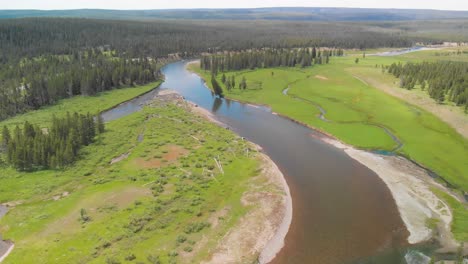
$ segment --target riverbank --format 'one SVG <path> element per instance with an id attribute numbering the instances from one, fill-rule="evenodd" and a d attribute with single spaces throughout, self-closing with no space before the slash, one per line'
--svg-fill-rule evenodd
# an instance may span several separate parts
<path id="1" fill-rule="evenodd" d="M 10 241 L 6 241 L 0 240 L 0 263 L 2 263 L 5 258 L 11 253 L 14 248 L 14 243 Z"/>
<path id="2" fill-rule="evenodd" d="M 397 156 L 390 156 L 380 155 L 355 148 L 339 141 L 328 137 L 323 137 L 322 140 L 336 147 L 341 149 L 352 158 L 358 161 L 376 173 L 389 188 L 394 198 L 401 216 L 410 234 L 407 241 L 411 244 L 415 244 L 427 241 L 433 238 L 437 239 L 445 252 L 451 252 L 455 253 L 458 249 L 459 245 L 455 240 L 451 232 L 451 224 L 453 220 L 453 216 L 450 208 L 448 204 L 434 194 L 431 190 L 433 188 L 441 189 L 445 192 L 450 193 L 447 189 L 435 181 L 426 171 L 404 158 Z M 454 198 L 458 199 L 455 195 Z M 434 226 L 430 224 L 432 222 Z"/>
<path id="3" fill-rule="evenodd" d="M 10 241 L 6 241 L 2 240 L 2 237 L 0 233 L 0 263 L 6 258 L 13 249 L 14 247 L 14 243 Z M 2 204 L 0 204 L 0 220 L 8 211 L 8 207 Z"/>
<path id="4" fill-rule="evenodd" d="M 237 263 L 252 259 L 256 259 L 261 263 L 269 263 L 283 247 L 285 238 L 289 229 L 292 219 L 293 206 L 290 191 L 284 176 L 274 162 L 266 155 L 261 152 L 261 147 L 249 141 L 249 144 L 253 150 L 258 151 L 258 154 L 249 154 L 256 155 L 260 163 L 260 174 L 250 180 L 248 189 L 241 197 L 242 205 L 249 208 L 249 212 L 241 218 L 239 222 L 230 230 L 226 234 L 217 244 L 210 254 L 212 258 L 202 263 Z M 226 125 L 215 119 L 212 113 L 188 101 L 187 105 L 191 111 L 220 126 L 226 128 Z M 167 97 L 167 100 L 179 100 L 182 98 L 177 92 L 169 90 L 163 90 L 159 92 L 158 96 Z"/>

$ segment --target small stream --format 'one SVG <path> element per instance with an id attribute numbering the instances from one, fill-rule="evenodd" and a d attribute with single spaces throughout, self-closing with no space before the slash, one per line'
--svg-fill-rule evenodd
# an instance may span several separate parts
<path id="1" fill-rule="evenodd" d="M 372 126 L 377 127 L 383 130 L 395 143 L 395 147 L 390 151 L 386 150 L 375 150 L 374 152 L 378 154 L 385 155 L 393 155 L 404 146 L 403 142 L 388 128 L 380 124 L 355 121 L 349 121 L 345 122 L 335 121 L 330 120 L 325 117 L 326 111 L 322 106 L 315 102 L 298 96 L 289 94 L 290 86 L 289 88 L 284 89 L 282 93 L 287 96 L 289 96 L 294 99 L 302 101 L 312 105 L 317 108 L 320 112 L 318 118 L 325 122 L 341 124 L 345 125 L 348 124 L 363 124 Z"/>
<path id="2" fill-rule="evenodd" d="M 285 176 L 291 191 L 293 202 L 293 220 L 285 241 L 285 246 L 271 263 L 366 264 L 376 263 L 383 264 L 427 264 L 423 262 L 407 262 L 409 252 L 424 252 L 431 249 L 423 245 L 410 247 L 406 240 L 409 234 L 400 217 L 397 207 L 389 190 L 376 174 L 338 149 L 320 140 L 324 135 L 288 119 L 271 113 L 270 108 L 248 105 L 213 95 L 199 76 L 186 70 L 186 62 L 178 62 L 167 65 L 162 70 L 166 80 L 159 89 L 171 89 L 180 93 L 188 100 L 212 112 L 217 119 L 227 125 L 236 133 L 261 146 L 282 171 Z M 159 90 L 155 90 L 102 114 L 107 122 L 139 110 L 144 102 L 153 98 Z"/>

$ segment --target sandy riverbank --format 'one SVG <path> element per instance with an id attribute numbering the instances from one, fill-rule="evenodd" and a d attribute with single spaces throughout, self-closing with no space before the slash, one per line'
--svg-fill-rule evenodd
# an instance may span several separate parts
<path id="1" fill-rule="evenodd" d="M 10 254 L 14 247 L 14 243 L 10 241 L 3 241 L 0 233 L 0 263 Z M 8 212 L 8 208 L 6 205 L 0 204 L 0 219 Z"/>
<path id="2" fill-rule="evenodd" d="M 357 149 L 342 143 L 332 138 L 325 137 L 321 139 L 338 148 L 342 149 L 351 157 L 375 172 L 384 182 L 390 190 L 397 205 L 400 215 L 410 234 L 407 241 L 411 244 L 414 244 L 426 241 L 435 236 L 434 232 L 428 227 L 427 222 L 431 217 L 439 220 L 438 229 L 438 239 L 442 247 L 449 249 L 455 249 L 459 246 L 454 239 L 450 231 L 450 226 L 453 218 L 452 213 L 448 205 L 438 197 L 429 189 L 433 187 L 447 190 L 428 175 L 426 171 L 404 158 L 396 156 L 384 156 Z"/>
<path id="3" fill-rule="evenodd" d="M 261 165 L 259 175 L 251 179 L 249 184 L 248 191 L 244 193 L 241 199 L 242 204 L 247 207 L 251 207 L 248 213 L 230 230 L 220 240 L 210 253 L 210 259 L 203 263 L 242 263 L 246 261 L 254 260 L 258 259 L 259 263 L 267 263 L 271 261 L 282 248 L 292 220 L 292 199 L 290 193 L 289 187 L 283 175 L 275 163 L 266 155 L 261 152 L 261 147 L 251 142 L 251 148 L 260 151 L 255 154 Z M 193 103 L 181 100 L 183 98 L 177 92 L 170 90 L 163 90 L 159 92 L 158 96 L 162 97 L 167 96 L 169 100 L 180 100 L 177 104 L 182 107 L 186 107 L 192 112 L 203 117 L 212 122 L 223 127 L 228 127 L 216 119 L 211 112 L 200 107 Z"/>
<path id="4" fill-rule="evenodd" d="M 13 243 L 10 241 L 4 241 L 0 240 L 0 263 L 10 254 L 14 247 L 14 243 Z"/>

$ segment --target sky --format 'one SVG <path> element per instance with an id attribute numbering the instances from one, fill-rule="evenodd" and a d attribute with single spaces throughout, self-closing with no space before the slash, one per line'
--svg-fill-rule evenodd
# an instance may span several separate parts
<path id="1" fill-rule="evenodd" d="M 85 8 L 108 9 L 162 9 L 195 8 L 243 8 L 266 7 L 296 6 L 305 7 L 350 7 L 373 8 L 398 8 L 421 9 L 460 10 L 468 10 L 468 0 L 374 0 L 282 0 L 180 0 L 81 0 L 0 0 L 0 9 L 42 9 L 46 10 L 57 9 L 76 9 Z"/>

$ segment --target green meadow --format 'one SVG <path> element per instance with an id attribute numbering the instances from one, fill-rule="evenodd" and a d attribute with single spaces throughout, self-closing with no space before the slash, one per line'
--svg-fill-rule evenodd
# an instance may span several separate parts
<path id="1" fill-rule="evenodd" d="M 11 202 L 16 204 L 0 221 L 0 235 L 15 242 L 15 248 L 3 263 L 120 263 L 133 261 L 137 263 L 163 263 L 198 262 L 207 258 L 222 236 L 226 234 L 250 208 L 240 204 L 241 196 L 252 184 L 252 177 L 258 175 L 259 162 L 255 157 L 255 150 L 245 152 L 250 145 L 231 132 L 215 125 L 173 104 L 154 103 L 140 111 L 106 124 L 106 132 L 100 135 L 94 143 L 81 149 L 79 159 L 73 165 L 62 170 L 50 170 L 31 172 L 19 172 L 4 165 L 0 166 L 0 203 Z M 149 86 L 124 90 L 117 90 L 92 98 L 74 98 L 65 100 L 56 105 L 2 122 L 9 125 L 30 120 L 46 125 L 52 114 L 63 115 L 65 109 L 69 111 L 95 111 L 107 108 L 138 94 L 152 88 Z M 224 174 L 217 168 L 214 157 L 223 165 Z"/>

